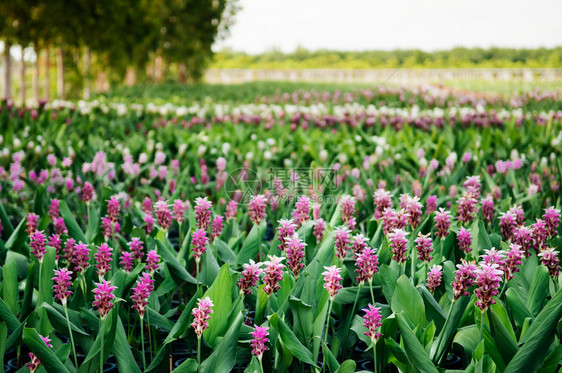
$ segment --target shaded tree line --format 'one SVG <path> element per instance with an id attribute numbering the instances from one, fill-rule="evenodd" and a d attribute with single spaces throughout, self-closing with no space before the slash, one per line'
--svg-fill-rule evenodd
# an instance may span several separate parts
<path id="1" fill-rule="evenodd" d="M 56 76 L 56 97 L 63 99 L 68 95 L 89 97 L 92 90 L 103 90 L 112 85 L 122 83 L 132 85 L 138 80 L 159 82 L 171 74 L 182 82 L 198 80 L 212 55 L 211 47 L 216 39 L 224 36 L 232 22 L 237 8 L 235 0 L 27 0 L 0 1 L 0 39 L 3 43 L 3 85 L 1 93 L 3 97 L 12 96 L 12 76 L 18 76 L 20 100 L 31 96 L 36 99 L 54 97 L 53 81 Z M 26 65 L 32 65 L 31 83 L 32 95 L 26 93 Z M 21 61 L 13 61 L 14 49 L 21 57 Z M 18 72 L 14 73 L 16 63 Z"/>

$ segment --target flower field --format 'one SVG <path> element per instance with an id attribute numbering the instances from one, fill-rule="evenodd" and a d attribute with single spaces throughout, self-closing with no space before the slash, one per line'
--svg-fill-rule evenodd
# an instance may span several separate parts
<path id="1" fill-rule="evenodd" d="M 21 109 L 5 99 L 0 105 L 0 353 L 3 372 L 102 372 L 370 372 L 557 372 L 562 365 L 562 280 L 560 275 L 562 180 L 562 97 L 559 93 L 531 92 L 507 97 L 449 93 L 435 89 L 379 88 L 313 90 L 236 92 L 236 99 L 179 99 L 163 88 L 159 98 L 121 94 L 76 102 L 52 101 Z M 210 96 L 226 96 L 216 86 L 201 93 Z"/>

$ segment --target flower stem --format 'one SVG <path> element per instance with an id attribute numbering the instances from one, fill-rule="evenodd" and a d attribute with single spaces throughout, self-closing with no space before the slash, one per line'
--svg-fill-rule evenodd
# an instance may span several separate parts
<path id="1" fill-rule="evenodd" d="M 260 358 L 261 359 L 257 359 L 259 360 L 260 368 L 260 373 L 263 373 L 264 372 L 263 368 L 262 359 Z"/>
<path id="2" fill-rule="evenodd" d="M 330 299 L 329 309 L 328 310 L 326 324 L 325 338 L 324 339 L 324 340 L 327 347 L 328 338 L 329 324 L 331 312 L 333 304 L 333 299 Z M 323 354 L 323 372 L 325 372 L 326 368 L 325 358 L 325 354 Z"/>
<path id="3" fill-rule="evenodd" d="M 351 315 L 351 321 L 352 321 L 355 314 L 355 311 L 359 296 L 361 290 L 362 282 L 360 282 L 358 286 L 358 287 L 352 310 Z M 344 351 L 347 351 L 347 343 L 348 339 L 349 331 L 350 328 L 347 328 L 346 331 L 344 341 L 343 343 L 346 348 L 344 348 Z"/>
<path id="4" fill-rule="evenodd" d="M 105 337 L 104 328 L 104 317 L 101 317 L 100 320 L 100 326 L 101 340 L 100 359 L 100 373 L 103 373 L 103 369 L 104 361 L 103 357 L 104 355 L 104 341 Z"/>
<path id="5" fill-rule="evenodd" d="M 369 282 L 369 286 L 371 295 L 371 300 L 374 307 L 375 304 L 375 300 L 373 291 L 372 282 L 372 278 L 367 282 Z"/>
<path id="6" fill-rule="evenodd" d="M 374 365 L 373 370 L 375 372 L 377 372 L 377 359 L 376 346 L 376 342 L 374 342 L 373 345 L 373 361 Z"/>
<path id="7" fill-rule="evenodd" d="M 151 328 L 148 309 L 147 307 L 146 317 L 147 315 L 148 338 L 149 337 L 150 356 L 152 362 L 153 356 L 153 343 L 151 333 Z"/>
<path id="8" fill-rule="evenodd" d="M 140 319 L 141 333 L 141 343 L 142 355 L 143 371 L 147 370 L 146 369 L 145 346 L 144 348 L 144 335 L 143 322 L 143 318 L 141 315 Z"/>
<path id="9" fill-rule="evenodd" d="M 66 299 L 64 299 L 63 302 L 63 308 L 65 312 L 66 319 L 70 337 L 72 350 L 74 357 L 75 368 L 78 369 L 77 357 L 74 340 L 72 331 L 69 318 L 67 305 L 66 303 Z"/>
<path id="10" fill-rule="evenodd" d="M 201 338 L 199 335 L 198 339 L 197 352 L 198 371 L 199 373 L 201 369 Z"/>
<path id="11" fill-rule="evenodd" d="M 411 279 L 412 285 L 416 286 L 415 285 L 415 281 L 416 267 L 416 258 L 415 247 L 416 246 L 412 245 L 411 264 Z"/>

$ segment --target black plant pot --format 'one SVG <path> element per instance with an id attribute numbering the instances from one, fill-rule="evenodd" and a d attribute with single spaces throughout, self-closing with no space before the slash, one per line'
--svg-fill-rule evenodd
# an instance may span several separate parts
<path id="1" fill-rule="evenodd" d="M 456 369 L 463 368 L 462 363 L 462 359 L 458 356 L 452 353 L 451 353 L 447 355 L 447 357 L 444 366 L 449 369 Z"/>

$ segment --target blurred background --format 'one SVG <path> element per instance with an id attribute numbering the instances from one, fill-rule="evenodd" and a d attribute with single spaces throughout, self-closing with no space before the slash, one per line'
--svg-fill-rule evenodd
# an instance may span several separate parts
<path id="1" fill-rule="evenodd" d="M 562 2 L 541 0 L 535 1 L 454 2 L 441 0 L 426 2 L 403 0 L 384 2 L 373 1 L 291 0 L 176 0 L 172 1 L 88 0 L 13 0 L 0 2 L 0 95 L 22 103 L 50 99 L 89 99 L 95 95 L 130 87 L 144 87 L 127 92 L 132 95 L 151 95 L 151 90 L 188 84 L 197 96 L 203 85 L 257 84 L 262 89 L 300 85 L 351 87 L 386 85 L 414 86 L 428 85 L 447 90 L 476 91 L 485 94 L 508 94 L 526 90 L 559 90 L 562 82 Z M 284 82 L 270 85 L 256 82 Z"/>

